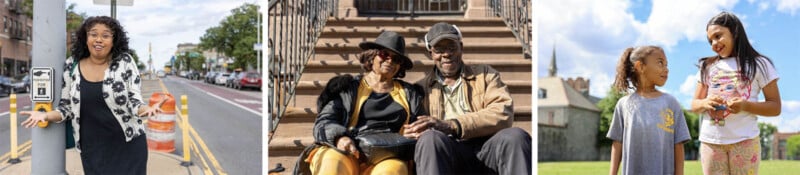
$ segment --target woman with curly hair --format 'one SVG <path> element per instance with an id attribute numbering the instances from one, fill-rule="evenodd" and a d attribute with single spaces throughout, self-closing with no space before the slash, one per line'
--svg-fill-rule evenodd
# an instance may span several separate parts
<path id="1" fill-rule="evenodd" d="M 129 53 L 128 38 L 123 28 L 117 20 L 106 16 L 88 17 L 75 34 L 76 39 L 72 47 L 72 56 L 65 61 L 61 98 L 58 109 L 50 112 L 24 111 L 19 113 L 30 117 L 21 124 L 27 127 L 33 127 L 36 123 L 45 121 L 62 122 L 72 119 L 73 133 L 82 162 L 85 174 L 146 174 L 146 168 L 148 152 L 142 117 L 152 116 L 162 111 L 157 108 L 164 100 L 150 107 L 142 102 L 140 79 L 137 67 Z"/>

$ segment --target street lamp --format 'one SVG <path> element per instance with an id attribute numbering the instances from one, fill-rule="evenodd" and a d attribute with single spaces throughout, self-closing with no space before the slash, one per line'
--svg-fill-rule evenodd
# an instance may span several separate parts
<path id="1" fill-rule="evenodd" d="M 133 0 L 93 0 L 94 4 L 99 5 L 110 5 L 111 7 L 111 17 L 115 19 L 116 19 L 116 7 L 117 5 L 126 6 L 133 6 Z"/>

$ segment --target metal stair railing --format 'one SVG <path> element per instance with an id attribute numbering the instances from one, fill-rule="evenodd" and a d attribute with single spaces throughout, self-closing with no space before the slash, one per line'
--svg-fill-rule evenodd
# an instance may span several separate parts
<path id="1" fill-rule="evenodd" d="M 269 65 L 267 85 L 268 86 L 267 99 L 268 130 L 270 131 L 268 141 L 271 141 L 273 135 L 291 100 L 295 95 L 295 90 L 306 64 L 315 54 L 314 48 L 329 16 L 333 16 L 336 12 L 338 0 L 269 0 L 268 9 L 269 16 L 267 29 L 269 30 L 268 47 L 268 59 Z"/>
<path id="2" fill-rule="evenodd" d="M 431 15 L 454 14 L 462 14 L 466 11 L 467 4 L 466 0 L 357 0 L 355 3 L 360 13 L 367 14 L 405 15 L 413 16 L 418 15 Z"/>
<path id="3" fill-rule="evenodd" d="M 532 53 L 531 49 L 532 31 L 531 2 L 523 0 L 487 0 L 487 6 L 491 8 L 489 11 L 490 15 L 500 17 L 511 30 L 517 39 L 523 45 L 523 54 L 526 59 L 531 59 Z"/>

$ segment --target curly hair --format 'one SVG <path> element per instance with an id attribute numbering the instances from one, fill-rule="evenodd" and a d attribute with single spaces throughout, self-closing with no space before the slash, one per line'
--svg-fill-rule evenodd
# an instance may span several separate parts
<path id="1" fill-rule="evenodd" d="M 368 72 L 372 71 L 373 61 L 380 51 L 377 49 L 367 49 L 358 54 L 358 58 L 361 64 L 362 69 Z M 393 78 L 404 78 L 406 74 L 406 70 L 411 69 L 410 67 L 402 66 L 404 65 L 401 61 L 397 64 L 401 65 L 400 69 L 398 71 L 394 76 Z"/>
<path id="2" fill-rule="evenodd" d="M 626 48 L 620 58 L 618 63 L 617 70 L 613 87 L 617 92 L 625 94 L 630 90 L 635 90 L 638 88 L 640 83 L 638 74 L 634 68 L 634 63 L 637 61 L 642 61 L 642 63 L 647 64 L 644 60 L 647 56 L 651 55 L 655 51 L 659 51 L 663 52 L 663 49 L 657 46 L 641 46 L 637 47 L 632 47 Z"/>
<path id="3" fill-rule="evenodd" d="M 127 36 L 125 31 L 121 25 L 117 20 L 107 16 L 96 16 L 94 17 L 90 17 L 84 21 L 80 28 L 76 31 L 74 35 L 72 48 L 71 52 L 73 59 L 80 60 L 89 57 L 90 53 L 87 44 L 88 39 L 87 34 L 90 29 L 97 24 L 103 24 L 112 30 L 113 34 L 112 47 L 110 53 L 112 60 L 119 59 L 118 57 L 121 55 L 129 52 L 129 39 Z"/>

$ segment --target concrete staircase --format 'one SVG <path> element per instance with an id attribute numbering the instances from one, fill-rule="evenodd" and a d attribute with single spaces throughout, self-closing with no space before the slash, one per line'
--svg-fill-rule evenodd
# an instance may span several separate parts
<path id="1" fill-rule="evenodd" d="M 513 126 L 522 128 L 531 133 L 532 128 L 531 121 L 532 111 L 531 94 L 531 60 L 524 58 L 521 45 L 512 33 L 500 19 L 469 19 L 445 17 L 356 17 L 343 19 L 329 18 L 322 34 L 315 47 L 316 56 L 308 62 L 296 89 L 296 93 L 278 127 L 272 140 L 269 144 L 269 166 L 264 168 L 273 169 L 276 163 L 282 163 L 287 169 L 286 174 L 292 170 L 297 157 L 306 146 L 313 144 L 312 130 L 316 112 L 316 99 L 330 78 L 337 75 L 348 74 L 359 75 L 363 72 L 355 55 L 362 50 L 357 45 L 363 41 L 373 41 L 384 30 L 394 31 L 406 37 L 406 52 L 414 63 L 414 68 L 408 71 L 404 80 L 413 83 L 423 78 L 425 72 L 431 70 L 434 65 L 425 48 L 424 35 L 433 24 L 444 21 L 458 26 L 462 32 L 464 44 L 463 57 L 466 64 L 487 64 L 501 72 L 502 79 L 508 86 L 514 101 L 515 121 Z"/>

